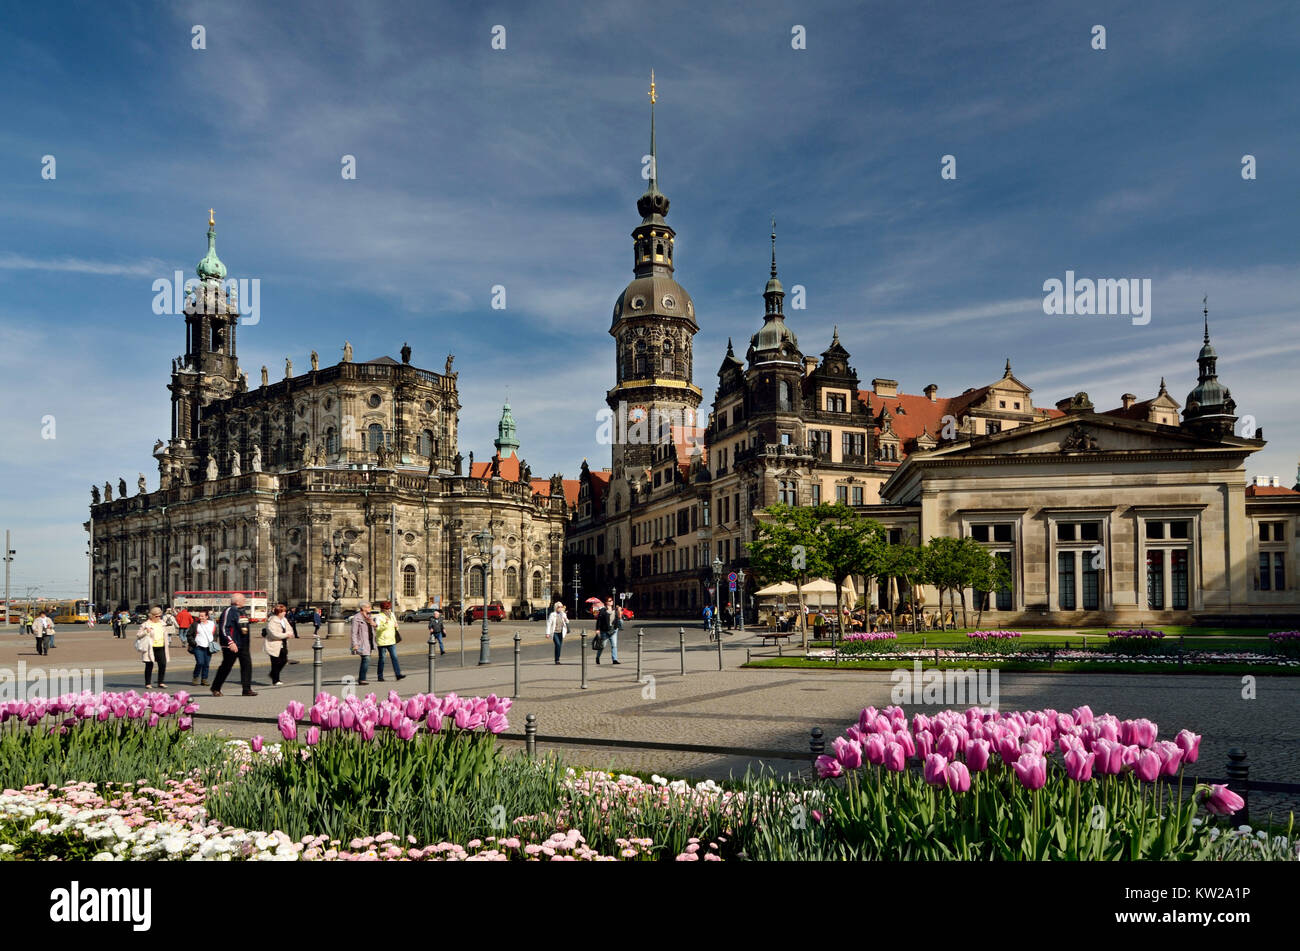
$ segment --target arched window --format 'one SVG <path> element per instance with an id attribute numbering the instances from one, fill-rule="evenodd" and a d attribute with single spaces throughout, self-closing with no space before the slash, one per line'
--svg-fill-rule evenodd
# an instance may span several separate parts
<path id="1" fill-rule="evenodd" d="M 340 443 L 338 433 L 334 427 L 328 427 L 325 436 L 326 450 L 327 454 L 334 455 L 340 453 Z"/>
<path id="2" fill-rule="evenodd" d="M 779 385 L 779 407 L 783 410 L 787 410 L 791 408 L 791 390 L 788 381 L 781 381 Z"/>
<path id="3" fill-rule="evenodd" d="M 420 433 L 418 450 L 419 454 L 427 457 L 433 455 L 433 436 L 431 430 L 425 429 Z"/>
<path id="4" fill-rule="evenodd" d="M 484 574 L 482 566 L 477 565 L 470 567 L 469 578 L 469 596 L 472 598 L 482 598 L 484 594 Z"/>
<path id="5" fill-rule="evenodd" d="M 414 597 L 416 594 L 416 566 L 408 564 L 402 568 L 403 592 L 403 596 L 408 597 Z"/>
<path id="6" fill-rule="evenodd" d="M 517 599 L 519 596 L 518 571 L 513 565 L 506 568 L 505 577 L 505 594 L 508 599 Z"/>
<path id="7" fill-rule="evenodd" d="M 647 368 L 646 359 L 646 349 L 644 341 L 637 341 L 635 348 L 636 353 L 635 366 L 635 372 L 639 375 L 645 374 Z"/>
<path id="8" fill-rule="evenodd" d="M 673 347 L 672 342 L 665 340 L 663 346 L 663 373 L 674 373 L 674 364 Z"/>
<path id="9" fill-rule="evenodd" d="M 374 451 L 384 444 L 384 436 L 383 427 L 377 423 L 373 423 L 368 426 L 368 450 Z"/>
<path id="10" fill-rule="evenodd" d="M 542 588 L 543 580 L 541 571 L 535 571 L 532 577 L 531 586 L 531 600 L 538 601 L 543 599 L 543 590 Z"/>

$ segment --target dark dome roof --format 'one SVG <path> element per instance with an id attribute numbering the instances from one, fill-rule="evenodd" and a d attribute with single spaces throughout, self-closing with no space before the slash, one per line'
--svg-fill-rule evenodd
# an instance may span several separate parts
<path id="1" fill-rule="evenodd" d="M 624 318 L 650 315 L 683 318 L 695 322 L 693 301 L 688 292 L 672 278 L 664 274 L 654 274 L 634 279 L 618 296 L 613 309 L 612 326 Z"/>

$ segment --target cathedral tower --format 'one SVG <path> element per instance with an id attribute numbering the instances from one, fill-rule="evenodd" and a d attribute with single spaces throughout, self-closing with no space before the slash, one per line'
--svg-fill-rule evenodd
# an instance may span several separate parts
<path id="1" fill-rule="evenodd" d="M 694 426 L 702 391 L 692 383 L 694 334 L 698 331 L 692 298 L 673 277 L 675 231 L 664 222 L 671 202 L 658 188 L 654 111 L 656 88 L 651 74 L 651 140 L 648 188 L 636 203 L 643 220 L 634 230 L 634 277 L 615 301 L 610 332 L 616 342 L 616 386 L 607 392 L 607 402 L 615 417 L 612 459 L 614 482 L 639 478 L 652 459 L 655 445 L 669 440 L 671 426 Z"/>

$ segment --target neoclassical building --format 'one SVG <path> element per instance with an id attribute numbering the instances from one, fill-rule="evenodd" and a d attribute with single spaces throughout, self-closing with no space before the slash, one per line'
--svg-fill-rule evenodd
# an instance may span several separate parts
<path id="1" fill-rule="evenodd" d="M 143 472 L 131 496 L 124 481 L 92 490 L 93 601 L 99 606 L 167 603 L 180 590 L 262 590 L 290 604 L 329 605 L 335 574 L 332 545 L 347 542 L 347 557 L 338 565 L 345 608 L 395 595 L 399 609 L 482 598 L 486 578 L 474 536 L 487 526 L 494 537 L 491 578 L 493 596 L 517 612 L 546 602 L 560 575 L 566 508 L 564 480 L 535 478 L 518 456 L 519 442 L 508 404 L 503 411 L 492 461 L 466 466 L 458 447 L 459 398 L 452 356 L 441 373 L 412 365 L 412 348 L 403 344 L 400 361 L 387 356 L 357 363 L 345 342 L 340 363 L 322 367 L 312 350 L 309 369 L 297 374 L 287 358 L 283 378 L 272 382 L 262 366 L 260 385 L 251 388 L 237 358 L 238 301 L 215 247 L 215 224 L 209 220 L 208 247 L 185 303 L 185 354 L 172 363 L 170 439 L 153 447 L 160 486 L 150 492 Z"/>
<path id="2" fill-rule="evenodd" d="M 741 361 L 729 341 L 707 419 L 693 419 L 702 397 L 691 376 L 691 340 L 698 329 L 695 302 L 675 278 L 674 232 L 665 222 L 669 204 L 653 179 L 637 206 L 643 220 L 634 231 L 634 276 L 614 305 L 615 381 L 608 404 L 628 425 L 615 427 L 609 469 L 592 469 L 584 460 L 566 545 L 587 586 L 599 594 L 632 591 L 632 609 L 646 616 L 696 616 L 708 596 L 714 558 L 731 571 L 748 567 L 746 551 L 762 509 L 779 502 L 800 506 L 840 501 L 881 522 L 893 543 L 919 543 L 936 536 L 973 537 L 1009 565 L 1013 587 L 990 598 L 986 624 L 1190 623 L 1195 619 L 1245 619 L 1294 624 L 1300 617 L 1296 564 L 1300 554 L 1300 486 L 1247 485 L 1246 461 L 1264 445 L 1261 431 L 1241 432 L 1230 392 L 1220 380 L 1206 312 L 1195 385 L 1181 407 L 1162 380 L 1148 400 L 1126 392 L 1112 410 L 1098 409 L 1082 391 L 1041 407 L 1008 361 L 993 382 L 945 396 L 936 382 L 915 393 L 902 392 L 897 380 L 877 376 L 864 388 L 837 330 L 820 356 L 804 353 L 786 317 L 773 228 L 769 278 L 762 292 L 762 318 Z M 937 592 L 925 591 L 925 603 L 937 605 Z M 874 604 L 885 596 L 879 589 L 866 594 Z"/>

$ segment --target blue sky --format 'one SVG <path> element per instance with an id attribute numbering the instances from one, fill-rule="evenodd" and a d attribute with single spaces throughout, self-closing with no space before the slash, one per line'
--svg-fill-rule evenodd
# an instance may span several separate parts
<path id="1" fill-rule="evenodd" d="M 148 450 L 168 433 L 170 359 L 184 350 L 180 319 L 152 314 L 152 280 L 192 269 L 205 250 L 206 209 L 216 207 L 219 252 L 232 276 L 261 279 L 261 323 L 239 330 L 240 360 L 254 382 L 264 362 L 278 379 L 286 354 L 304 368 L 311 348 L 333 363 L 346 337 L 362 361 L 412 345 L 414 363 L 439 370 L 452 351 L 461 377 L 461 451 L 487 455 L 508 386 L 525 456 L 538 475 L 608 463 L 595 420 L 615 371 L 608 321 L 615 297 L 631 275 L 631 243 L 648 135 L 647 74 L 657 71 L 659 172 L 677 234 L 677 275 L 697 304 L 696 380 L 710 400 L 728 336 L 742 346 L 761 322 L 770 215 L 777 215 L 781 280 L 807 288 L 807 309 L 788 315 L 805 352 L 821 353 L 835 323 L 862 379 L 894 377 L 911 393 L 934 381 L 945 395 L 996 380 L 1007 357 L 1042 406 L 1081 389 L 1107 409 L 1125 392 L 1152 397 L 1163 374 L 1180 404 L 1194 384 L 1202 296 L 1208 294 L 1221 378 L 1270 440 L 1248 471 L 1294 481 L 1300 440 L 1292 375 L 1300 354 L 1297 212 L 1300 207 L 1300 6 L 1278 3 L 765 3 L 317 3 L 52 4 L 7 10 L 0 27 L 3 120 L 0 124 L 0 399 L 0 527 L 14 530 L 13 589 L 72 594 L 84 587 L 89 484 L 158 476 Z M 1153 320 L 1044 315 L 1042 283 L 1069 270 L 1088 277 L 1152 279 Z M 357 156 L 357 180 L 341 178 L 342 155 Z M 957 179 L 939 177 L 944 154 L 956 156 Z M 1244 154 L 1256 156 L 1258 179 L 1242 180 Z M 206 27 L 206 50 L 191 49 L 192 25 Z M 506 287 L 507 309 L 491 310 L 491 288 Z M 1106 27 L 1106 50 L 1091 48 L 1093 24 Z M 490 48 L 495 24 L 506 26 L 506 50 Z M 56 156 L 57 178 L 40 177 L 45 154 Z M 806 28 L 806 50 L 791 49 L 793 26 Z M 44 416 L 54 415 L 56 439 L 42 439 Z"/>

